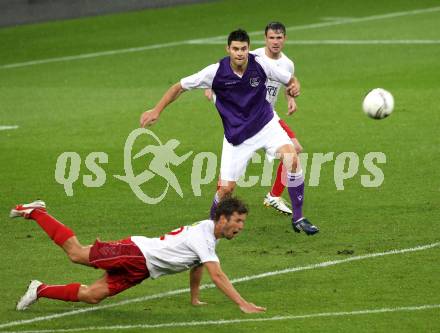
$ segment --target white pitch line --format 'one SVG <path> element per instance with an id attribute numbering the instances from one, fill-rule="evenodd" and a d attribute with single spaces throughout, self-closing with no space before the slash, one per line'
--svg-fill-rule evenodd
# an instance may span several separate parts
<path id="1" fill-rule="evenodd" d="M 409 45 L 419 45 L 440 44 L 440 40 L 287 40 L 285 44 L 314 45 L 374 45 L 378 44 L 383 45 L 402 45 L 400 44 Z"/>
<path id="2" fill-rule="evenodd" d="M 322 20 L 327 21 L 334 21 L 351 20 L 355 18 L 353 17 L 336 17 L 330 16 L 332 17 L 321 17 Z"/>
<path id="3" fill-rule="evenodd" d="M 440 44 L 440 40 L 286 40 L 285 43 L 287 45 L 421 45 Z M 193 44 L 204 44 L 211 45 L 224 44 L 224 41 L 218 40 L 210 40 L 201 42 L 201 41 L 194 40 L 188 43 Z M 261 45 L 266 43 L 263 41 L 252 41 L 252 44 L 256 44 Z"/>
<path id="4" fill-rule="evenodd" d="M 429 13 L 440 11 L 440 6 L 428 8 L 419 9 L 408 11 L 396 12 L 369 16 L 357 18 L 341 18 L 338 20 L 322 22 L 318 23 L 308 24 L 296 26 L 286 27 L 286 31 L 295 31 L 313 29 L 334 26 L 346 24 L 358 23 L 379 20 L 395 18 L 399 17 Z M 254 31 L 249 33 L 249 35 L 262 35 L 262 31 Z M 215 39 L 226 38 L 226 36 L 217 36 L 210 39 Z"/>
<path id="5" fill-rule="evenodd" d="M 137 47 L 124 49 L 104 51 L 101 52 L 89 53 L 77 55 L 61 57 L 44 59 L 19 63 L 2 65 L 1 64 L 0 69 L 4 69 L 22 67 L 48 63 L 59 62 L 84 59 L 93 58 L 104 56 L 108 56 L 126 53 L 131 53 L 163 48 L 176 46 L 184 44 L 191 41 L 185 41 L 181 42 L 175 42 Z"/>
<path id="6" fill-rule="evenodd" d="M 68 56 L 51 58 L 24 62 L 0 65 L 0 69 L 9 69 L 57 62 L 70 61 L 108 56 L 127 53 L 140 52 L 155 49 L 198 43 L 213 41 L 220 39 L 224 41 L 226 37 L 225 35 L 213 37 L 191 40 L 187 40 L 161 44 L 157 44 L 123 49 L 112 50 Z M 347 24 L 400 17 L 404 16 L 415 15 L 440 11 L 440 6 L 436 7 L 399 12 L 356 18 L 343 18 L 339 20 L 333 21 L 287 27 L 287 31 L 293 31 L 311 29 Z M 249 33 L 249 35 L 261 35 L 262 31 L 254 31 Z"/>
<path id="7" fill-rule="evenodd" d="M 0 131 L 7 130 L 12 130 L 17 129 L 20 127 L 16 125 L 8 126 L 3 126 L 5 125 L 1 126 L 0 127 Z"/>
<path id="8" fill-rule="evenodd" d="M 390 255 L 407 253 L 421 251 L 433 248 L 440 246 L 440 242 L 433 243 L 404 249 L 396 249 L 384 252 L 374 253 L 351 257 L 345 259 L 330 261 L 304 266 L 288 268 L 287 269 L 263 273 L 251 276 L 247 276 L 230 280 L 233 284 L 243 282 L 289 273 L 308 270 L 336 265 L 349 262 Z M 181 294 L 189 292 L 189 288 L 185 288 L 166 292 L 127 300 L 115 303 L 88 307 L 76 310 L 59 313 L 46 316 L 36 317 L 29 319 L 8 322 L 0 324 L 0 328 L 4 328 L 60 318 L 62 317 L 75 315 L 124 305 L 128 304 L 141 302 L 153 299 L 157 299 Z M 210 289 L 216 286 L 212 284 L 206 284 L 201 286 L 201 289 Z"/>
<path id="9" fill-rule="evenodd" d="M 436 6 L 438 7 L 433 7 L 429 8 L 419 9 L 408 11 L 396 12 L 369 16 L 357 18 L 343 18 L 339 21 L 335 21 L 319 23 L 301 26 L 285 28 L 289 31 L 292 31 L 308 29 L 319 28 L 347 24 L 364 22 L 394 18 L 412 15 L 415 15 L 429 13 L 440 11 L 440 6 Z"/>
<path id="10" fill-rule="evenodd" d="M 0 333 L 50 333 L 69 332 L 113 330 L 142 329 L 188 327 L 201 326 L 226 325 L 244 323 L 248 323 L 278 321 L 295 320 L 315 318 L 338 317 L 376 314 L 402 312 L 410 312 L 426 310 L 438 309 L 440 308 L 440 304 L 426 304 L 428 305 L 410 306 L 389 308 L 371 309 L 353 311 L 331 312 L 316 313 L 300 315 L 274 316 L 275 317 L 262 318 L 232 319 L 226 320 L 226 319 L 202 321 L 176 322 L 153 324 L 120 325 L 108 326 L 97 326 L 83 327 L 68 329 L 51 329 L 37 330 L 15 331 L 1 331 Z"/>

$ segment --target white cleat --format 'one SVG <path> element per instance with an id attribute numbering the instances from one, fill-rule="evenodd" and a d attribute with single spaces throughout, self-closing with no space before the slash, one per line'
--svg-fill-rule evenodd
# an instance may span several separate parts
<path id="1" fill-rule="evenodd" d="M 37 280 L 32 280 L 29 285 L 26 292 L 25 293 L 17 303 L 16 308 L 17 311 L 21 311 L 25 310 L 34 303 L 38 300 L 37 291 L 38 287 L 43 283 Z"/>
<path id="2" fill-rule="evenodd" d="M 271 196 L 269 192 L 265 197 L 263 203 L 266 207 L 272 207 L 283 214 L 290 215 L 292 214 L 292 211 L 288 206 L 282 197 L 277 197 Z"/>
<path id="3" fill-rule="evenodd" d="M 28 219 L 33 210 L 37 209 L 46 210 L 46 206 L 44 201 L 40 200 L 37 200 L 33 202 L 28 204 L 20 204 L 10 211 L 10 217 L 13 218 L 19 217 L 23 217 Z"/>

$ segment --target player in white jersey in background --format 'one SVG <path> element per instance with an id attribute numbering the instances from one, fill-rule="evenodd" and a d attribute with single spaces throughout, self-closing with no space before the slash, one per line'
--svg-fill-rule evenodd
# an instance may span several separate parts
<path id="1" fill-rule="evenodd" d="M 270 22 L 265 29 L 265 47 L 259 48 L 250 52 L 265 59 L 265 60 L 282 69 L 288 71 L 294 76 L 295 84 L 297 87 L 297 93 L 293 97 L 285 92 L 288 108 L 288 114 L 296 113 L 297 107 L 294 97 L 298 97 L 300 93 L 300 83 L 294 75 L 294 63 L 282 52 L 286 38 L 286 30 L 284 25 L 279 22 Z M 272 207 L 278 211 L 287 214 L 292 214 L 292 210 L 281 196 L 286 186 L 286 179 L 285 170 L 283 173 L 283 164 L 280 160 L 277 170 L 276 177 L 270 192 L 266 194 L 263 202 L 267 207 Z M 267 91 L 266 99 L 270 102 L 274 111 L 274 115 L 291 140 L 298 154 L 302 151 L 302 147 L 295 135 L 284 120 L 280 119 L 276 112 L 275 106 L 282 83 L 269 79 L 266 83 Z M 215 100 L 215 96 L 211 89 L 206 89 L 205 96 L 210 100 Z"/>
<path id="2" fill-rule="evenodd" d="M 222 270 L 214 248 L 220 238 L 232 239 L 243 229 L 248 210 L 242 202 L 234 198 L 227 198 L 219 203 L 213 220 L 204 220 L 189 226 L 183 226 L 158 238 L 149 238 L 142 236 L 134 236 L 114 242 L 102 242 L 98 240 L 92 245 L 84 246 L 80 243 L 72 230 L 47 213 L 45 203 L 40 201 L 19 205 L 11 210 L 10 217 L 22 217 L 36 221 L 54 242 L 65 251 L 70 260 L 74 263 L 105 270 L 104 276 L 89 286 L 78 283 L 72 283 L 64 285 L 49 285 L 36 280 L 31 281 L 26 292 L 17 304 L 16 310 L 25 310 L 40 298 L 47 298 L 73 302 L 98 303 L 107 297 L 115 295 L 137 284 L 150 277 L 154 279 L 164 275 L 190 270 L 190 282 L 191 304 L 196 305 L 206 304 L 199 300 L 200 285 L 204 266 L 206 268 L 214 284 L 246 313 L 264 312 L 265 308 L 254 305 L 241 297 Z"/>
<path id="3" fill-rule="evenodd" d="M 279 22 L 270 22 L 265 29 L 265 47 L 257 49 L 251 52 L 266 59 L 268 61 L 273 63 L 278 67 L 285 69 L 294 74 L 295 67 L 293 61 L 282 52 L 286 38 L 286 30 L 284 25 Z M 283 171 L 283 164 L 279 163 L 274 183 L 270 192 L 265 197 L 263 202 L 266 206 L 274 208 L 286 214 L 292 214 L 291 210 L 281 196 L 285 188 L 286 182 L 284 179 L 286 177 Z M 298 154 L 302 151 L 302 147 L 296 137 L 295 133 L 292 131 L 284 120 L 280 119 L 276 111 L 276 104 L 281 85 L 277 82 L 269 79 L 266 84 L 267 88 L 267 99 L 271 104 L 273 108 L 275 116 L 279 121 L 280 124 L 286 132 L 294 145 L 295 149 Z M 289 114 L 296 112 L 297 108 L 295 98 L 285 93 Z M 300 88 L 299 82 L 296 78 L 296 85 Z M 299 91 L 298 93 L 295 97 L 299 96 Z"/>

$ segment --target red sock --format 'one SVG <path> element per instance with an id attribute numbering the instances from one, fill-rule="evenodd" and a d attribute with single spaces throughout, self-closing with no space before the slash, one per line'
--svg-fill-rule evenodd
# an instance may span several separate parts
<path id="1" fill-rule="evenodd" d="M 62 246 L 66 240 L 70 238 L 75 235 L 73 231 L 54 218 L 46 212 L 38 209 L 34 209 L 30 215 L 30 218 L 36 221 L 40 226 L 57 245 Z"/>
<path id="2" fill-rule="evenodd" d="M 280 197 L 284 191 L 286 182 L 284 181 L 283 183 L 282 178 L 286 178 L 286 173 L 284 172 L 283 174 L 283 164 L 281 160 L 280 162 L 277 171 L 276 178 L 270 193 L 270 195 L 276 197 Z"/>
<path id="3" fill-rule="evenodd" d="M 78 295 L 79 289 L 81 285 L 80 283 L 71 283 L 73 284 L 61 285 L 49 285 L 43 284 L 37 288 L 37 294 L 38 298 L 43 298 L 56 299 L 65 301 L 78 302 Z"/>

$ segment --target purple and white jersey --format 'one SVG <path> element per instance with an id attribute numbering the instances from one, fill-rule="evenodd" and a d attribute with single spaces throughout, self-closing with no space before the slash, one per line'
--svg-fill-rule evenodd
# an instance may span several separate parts
<path id="1" fill-rule="evenodd" d="M 184 78 L 180 81 L 183 89 L 188 90 L 196 88 L 212 88 L 216 96 L 216 107 L 222 119 L 225 136 L 228 142 L 234 145 L 238 145 L 247 139 L 258 133 L 274 116 L 273 110 L 270 104 L 266 99 L 267 88 L 265 84 L 268 79 L 280 82 L 286 85 L 292 77 L 291 73 L 277 67 L 260 57 L 249 54 L 248 66 L 242 77 L 233 72 L 230 63 L 230 57 L 222 58 L 219 63 L 208 66 L 196 74 Z"/>

